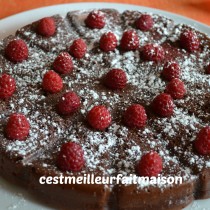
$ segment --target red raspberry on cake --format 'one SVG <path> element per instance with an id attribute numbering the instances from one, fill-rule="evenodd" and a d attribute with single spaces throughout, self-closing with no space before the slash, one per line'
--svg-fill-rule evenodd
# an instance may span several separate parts
<path id="1" fill-rule="evenodd" d="M 37 28 L 36 29 L 38 34 L 43 36 L 45 37 L 49 37 L 55 34 L 56 28 L 55 22 L 53 18 L 51 17 L 45 17 L 38 21 L 37 26 Z"/>
<path id="2" fill-rule="evenodd" d="M 185 86 L 183 82 L 179 79 L 175 78 L 176 79 L 171 80 L 168 84 L 165 90 L 165 92 L 171 95 L 173 99 L 181 99 L 185 96 L 186 92 Z"/>
<path id="3" fill-rule="evenodd" d="M 105 33 L 101 36 L 100 41 L 100 49 L 105 52 L 107 52 L 115 50 L 115 49 L 117 46 L 117 39 L 114 33 L 110 32 L 106 32 L 108 33 Z"/>
<path id="4" fill-rule="evenodd" d="M 196 139 L 194 143 L 194 145 L 198 153 L 202 155 L 210 155 L 210 126 L 205 126 L 207 127 L 202 128 L 198 134 Z"/>
<path id="5" fill-rule="evenodd" d="M 57 158 L 57 166 L 63 171 L 69 171 L 76 172 L 81 171 L 81 170 L 84 166 L 85 165 L 84 152 L 82 148 L 79 144 L 73 142 L 69 142 L 64 144 L 63 144 Z"/>
<path id="6" fill-rule="evenodd" d="M 71 92 L 68 92 L 64 94 L 63 95 L 59 101 L 56 107 L 58 113 L 62 115 L 68 115 L 73 113 L 77 111 L 81 104 L 80 99 L 75 92 L 69 91 Z"/>
<path id="7" fill-rule="evenodd" d="M 172 115 L 173 115 L 174 109 L 174 103 L 172 98 L 169 94 L 163 93 L 160 94 L 154 98 L 154 99 L 151 104 L 151 106 L 154 112 L 161 117 L 168 117 Z"/>
<path id="8" fill-rule="evenodd" d="M 121 49 L 125 51 L 136 50 L 139 48 L 139 39 L 137 34 L 136 31 L 132 30 L 128 30 L 124 32 L 120 42 L 120 45 Z"/>
<path id="9" fill-rule="evenodd" d="M 52 70 L 49 71 L 45 74 L 42 82 L 42 86 L 43 90 L 45 90 L 47 92 L 52 93 L 56 93 L 61 91 L 63 87 L 63 83 L 62 79 L 57 73 Z"/>
<path id="10" fill-rule="evenodd" d="M 182 32 L 180 36 L 180 43 L 182 47 L 186 50 L 191 53 L 198 50 L 200 46 L 200 42 L 195 32 L 194 32 L 190 30 L 186 30 Z"/>
<path id="11" fill-rule="evenodd" d="M 115 90 L 120 89 L 118 90 L 125 88 L 125 87 L 127 83 L 127 77 L 125 72 L 121 69 L 113 69 L 109 71 L 105 77 L 105 85 L 109 88 Z"/>
<path id="12" fill-rule="evenodd" d="M 210 75 L 210 63 L 206 68 L 206 74 Z"/>
<path id="13" fill-rule="evenodd" d="M 149 31 L 153 26 L 153 20 L 151 16 L 152 15 L 144 14 L 142 15 L 136 20 L 135 24 L 137 29 L 140 29 L 142 31 Z"/>
<path id="14" fill-rule="evenodd" d="M 7 58 L 11 61 L 16 63 L 21 62 L 27 59 L 28 57 L 28 48 L 25 42 L 21 39 L 18 39 L 10 41 L 8 45 L 6 46 L 5 50 L 5 54 Z"/>
<path id="15" fill-rule="evenodd" d="M 163 71 L 161 73 L 162 76 L 165 80 L 170 81 L 175 78 L 180 78 L 181 74 L 181 70 L 179 64 L 173 61 L 168 61 L 170 62 L 166 62 L 163 68 Z"/>
<path id="16" fill-rule="evenodd" d="M 74 41 L 70 47 L 70 54 L 74 57 L 79 59 L 83 58 L 87 50 L 87 46 L 84 40 L 82 39 L 78 39 Z"/>
<path id="17" fill-rule="evenodd" d="M 2 74 L 0 78 L 0 99 L 7 99 L 11 97 L 15 91 L 16 89 L 16 83 L 14 79 L 10 75 L 6 74 Z"/>
<path id="18" fill-rule="evenodd" d="M 63 52 L 59 54 L 54 61 L 53 65 L 53 69 L 57 72 L 61 74 L 66 74 L 72 72 L 73 68 L 73 64 L 71 56 L 67 52 Z"/>
<path id="19" fill-rule="evenodd" d="M 161 46 L 157 44 L 148 44 L 143 47 L 142 56 L 144 60 L 149 61 L 159 62 L 163 60 L 165 57 L 165 52 L 162 46 Z"/>
<path id="20" fill-rule="evenodd" d="M 103 12 L 96 10 L 95 10 L 90 13 L 89 14 L 85 20 L 85 22 L 86 26 L 92 29 L 99 29 L 104 28 L 105 24 L 105 14 Z"/>
<path id="21" fill-rule="evenodd" d="M 141 128 L 145 127 L 147 120 L 147 115 L 145 110 L 144 107 L 138 104 L 134 104 L 130 106 L 129 106 L 125 112 L 124 115 L 124 122 L 128 127 L 141 129 Z"/>
<path id="22" fill-rule="evenodd" d="M 26 139 L 29 134 L 30 129 L 30 125 L 27 119 L 23 114 L 16 113 L 11 115 L 10 116 L 7 123 L 5 130 L 6 137 L 11 140 L 18 140 L 22 141 Z"/>
<path id="23" fill-rule="evenodd" d="M 137 170 L 138 175 L 141 176 L 148 177 L 152 177 L 152 176 L 156 177 L 161 173 L 163 168 L 163 164 L 162 159 L 158 153 L 154 151 L 152 151 L 143 155 L 138 163 L 136 168 Z"/>
<path id="24" fill-rule="evenodd" d="M 96 105 L 98 106 L 95 106 L 88 112 L 87 119 L 88 122 L 94 129 L 102 131 L 106 129 L 111 123 L 112 119 L 111 115 L 109 111 L 105 106 L 101 105 Z"/>

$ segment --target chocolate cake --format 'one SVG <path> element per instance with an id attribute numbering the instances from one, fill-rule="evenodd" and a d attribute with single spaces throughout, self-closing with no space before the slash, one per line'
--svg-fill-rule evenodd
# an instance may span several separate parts
<path id="1" fill-rule="evenodd" d="M 122 13 L 112 9 L 102 9 L 98 11 L 71 11 L 64 18 L 59 15 L 55 15 L 48 19 L 40 26 L 41 19 L 16 31 L 16 35 L 7 37 L 0 42 L 0 76 L 6 74 L 12 76 L 16 83 L 16 90 L 10 97 L 0 98 L 0 175 L 9 180 L 25 187 L 35 196 L 54 208 L 73 210 L 97 210 L 101 209 L 126 210 L 182 209 L 195 199 L 210 198 L 210 151 L 203 154 L 210 141 L 209 136 L 203 138 L 207 140 L 205 150 L 196 149 L 195 143 L 202 129 L 209 128 L 210 116 L 210 75 L 205 71 L 210 61 L 210 40 L 208 36 L 189 26 L 175 23 L 171 19 L 155 14 L 146 15 L 138 11 L 126 11 Z M 121 174 L 125 176 L 132 174 L 140 176 L 137 166 L 144 155 L 154 150 L 162 159 L 161 177 L 180 176 L 184 182 L 180 184 L 118 184 L 114 183 L 106 184 L 39 184 L 39 178 L 43 176 L 82 176 L 86 174 L 109 177 Z M 59 164 L 58 159 L 62 146 L 69 142 L 73 142 L 80 146 L 84 153 L 84 164 L 77 170 L 64 170 Z M 12 139 L 8 137 L 8 120 L 13 113 L 22 113 L 27 119 L 30 125 L 29 134 L 22 139 Z M 175 88 L 171 93 L 168 85 L 173 81 L 167 81 L 162 74 L 167 62 L 171 63 L 176 62 L 179 66 L 180 74 L 179 79 L 183 82 L 185 87 L 184 96 L 176 95 L 180 90 Z M 64 94 L 72 90 L 79 97 L 78 106 L 71 114 L 61 114 L 58 108 L 59 101 L 64 100 Z M 172 107 L 166 106 L 167 112 L 170 107 L 174 113 L 167 116 L 159 116 L 156 109 L 160 105 L 153 99 L 162 93 L 173 99 Z M 141 105 L 146 114 L 145 122 L 140 121 L 134 116 L 128 117 L 123 113 L 133 104 Z M 29 49 L 21 54 L 11 54 L 9 45 L 14 40 L 23 40 Z M 90 110 L 100 105 L 106 107 L 111 118 L 100 118 L 106 125 L 99 122 L 93 122 L 101 113 L 90 116 Z M 123 70 L 125 78 L 119 80 L 110 80 L 107 88 L 107 73 L 113 69 Z M 52 69 L 57 72 L 57 76 L 53 75 L 54 82 L 47 85 L 43 82 L 47 72 Z M 112 41 L 109 45 L 101 41 L 104 34 L 108 36 L 109 31 Z M 57 63 L 69 72 L 62 74 L 56 67 Z M 63 85 L 58 91 L 57 77 L 62 79 Z M 62 59 L 55 63 L 55 60 L 60 53 Z M 61 65 L 62 60 L 68 60 L 68 65 Z M 147 18 L 143 23 L 138 19 L 143 16 Z M 0 91 L 3 91 L 3 83 L 0 78 Z M 192 45 L 188 43 L 186 36 L 192 41 Z M 42 31 L 45 35 L 39 33 L 38 26 Z M 61 52 L 71 53 L 65 56 Z M 104 17 L 98 21 L 97 17 Z M 113 41 L 114 34 L 117 41 Z M 150 54 L 146 51 L 151 48 Z M 84 42 L 88 45 L 86 50 Z M 28 55 L 23 59 L 24 53 Z M 54 20 L 53 24 L 49 21 Z M 78 40 L 79 44 L 74 41 Z"/>

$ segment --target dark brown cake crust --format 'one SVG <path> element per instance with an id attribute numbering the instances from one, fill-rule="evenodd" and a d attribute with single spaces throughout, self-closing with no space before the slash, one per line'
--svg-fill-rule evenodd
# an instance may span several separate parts
<path id="1" fill-rule="evenodd" d="M 202 48 L 199 52 L 191 54 L 180 48 L 178 40 L 181 31 L 190 26 L 180 25 L 174 25 L 173 20 L 157 15 L 152 15 L 155 24 L 151 32 L 137 31 L 140 41 L 140 47 L 148 43 L 159 43 L 166 51 L 166 60 L 171 59 L 175 60 L 180 64 L 182 71 L 181 79 L 186 83 L 187 93 L 185 99 L 175 100 L 175 114 L 169 118 L 159 118 L 152 113 L 149 106 L 153 98 L 164 90 L 166 83 L 160 76 L 163 67 L 163 63 L 146 62 L 141 59 L 140 51 L 122 52 L 118 49 L 109 53 L 102 52 L 98 46 L 101 35 L 106 31 L 111 30 L 120 38 L 124 30 L 134 28 L 134 21 L 141 13 L 137 11 L 126 11 L 121 14 L 117 10 L 103 9 L 108 19 L 105 28 L 101 30 L 90 30 L 84 24 L 84 19 L 90 11 L 70 11 L 64 19 L 58 15 L 54 16 L 57 28 L 56 34 L 49 38 L 44 38 L 34 32 L 34 28 L 37 23 L 33 23 L 18 30 L 15 37 L 11 36 L 4 39 L 0 44 L 0 73 L 10 73 L 16 80 L 18 90 L 9 101 L 0 101 L 0 174 L 7 179 L 23 186 L 45 202 L 54 207 L 71 210 L 83 209 L 88 210 L 112 209 L 121 210 L 149 210 L 158 209 L 162 210 L 183 208 L 195 199 L 210 197 L 209 181 L 210 177 L 210 161 L 209 156 L 203 157 L 197 154 L 194 150 L 192 142 L 200 129 L 210 121 L 209 103 L 210 99 L 210 76 L 205 75 L 205 67 L 210 59 L 210 41 L 207 36 L 195 30 L 201 41 Z M 143 154 L 152 150 L 157 151 L 163 159 L 163 175 L 167 177 L 179 175 L 183 178 L 183 184 L 170 186 L 156 185 L 147 186 L 137 185 L 42 185 L 38 181 L 41 176 L 75 176 L 92 173 L 102 176 L 115 176 L 120 173 L 124 175 L 135 174 L 135 164 Z M 74 67 L 73 74 L 62 76 L 65 85 L 63 91 L 58 94 L 47 95 L 41 88 L 41 83 L 44 73 L 51 68 L 55 57 L 62 51 L 67 50 L 71 43 L 78 37 L 84 38 L 88 45 L 88 52 L 84 58 L 80 60 L 74 59 Z M 56 167 L 56 158 L 62 144 L 68 141 L 80 142 L 85 152 L 86 165 L 80 173 L 62 172 Z M 30 119 L 31 129 L 29 137 L 25 142 L 7 140 L 4 136 L 4 126 L 9 115 L 15 112 L 22 112 Z M 109 108 L 113 117 L 113 124 L 103 132 L 94 131 L 87 124 L 85 117 L 88 110 L 95 104 L 104 104 Z M 121 117 L 124 110 L 132 103 L 138 103 L 146 107 L 149 120 L 147 126 L 142 130 L 130 130 L 123 125 Z M 60 117 L 55 110 L 55 105 L 62 94 L 69 89 L 78 93 L 82 100 L 82 109 L 70 117 Z M 27 42 L 29 49 L 29 59 L 19 64 L 13 64 L 4 57 L 4 48 L 8 42 L 16 38 L 23 38 Z M 129 85 L 122 91 L 110 91 L 101 84 L 101 79 L 109 69 L 118 67 L 124 69 L 129 77 Z"/>

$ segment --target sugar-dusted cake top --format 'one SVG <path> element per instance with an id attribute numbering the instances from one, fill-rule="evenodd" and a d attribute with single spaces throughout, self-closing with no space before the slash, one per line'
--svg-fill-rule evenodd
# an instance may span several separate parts
<path id="1" fill-rule="evenodd" d="M 0 45 L 0 73 L 11 75 L 16 83 L 16 89 L 12 96 L 0 101 L 0 140 L 1 150 L 11 157 L 20 160 L 26 165 L 33 165 L 38 168 L 45 168 L 56 173 L 74 174 L 95 173 L 102 175 L 114 175 L 121 173 L 125 175 L 136 174 L 136 165 L 143 155 L 152 151 L 156 151 L 162 159 L 161 173 L 167 176 L 180 174 L 187 180 L 196 175 L 205 168 L 210 168 L 209 155 L 200 155 L 194 147 L 194 142 L 200 130 L 209 125 L 210 115 L 209 109 L 210 93 L 210 77 L 206 70 L 209 64 L 210 48 L 210 42 L 208 37 L 202 33 L 188 26 L 175 24 L 171 19 L 154 14 L 147 15 L 140 19 L 142 12 L 126 11 L 121 14 L 114 10 L 107 9 L 99 11 L 81 11 L 69 12 L 65 18 L 55 15 L 50 20 L 45 19 L 41 26 L 40 21 L 33 23 L 18 30 L 15 37 L 11 36 L 3 40 Z M 63 172 L 56 161 L 62 146 L 67 142 L 74 142 L 81 146 L 83 153 L 80 158 L 84 158 L 83 164 L 78 171 L 70 170 Z M 30 125 L 29 133 L 23 141 L 8 138 L 11 129 L 5 133 L 5 128 L 8 124 L 8 118 L 13 113 L 22 113 L 27 119 Z M 7 48 L 11 41 L 20 39 L 25 41 L 28 51 L 24 51 L 24 55 L 15 55 Z M 46 31 L 45 24 L 50 24 L 50 31 Z M 129 107 L 136 104 L 141 106 Z"/>

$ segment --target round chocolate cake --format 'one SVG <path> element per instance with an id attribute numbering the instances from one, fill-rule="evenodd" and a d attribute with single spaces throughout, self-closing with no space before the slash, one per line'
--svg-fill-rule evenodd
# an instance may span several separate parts
<path id="1" fill-rule="evenodd" d="M 126 11 L 122 13 L 112 9 L 102 9 L 90 11 L 71 11 L 64 18 L 59 15 L 44 18 L 19 29 L 14 36 L 7 37 L 0 42 L 0 174 L 7 179 L 23 186 L 35 196 L 52 206 L 53 208 L 73 210 L 97 210 L 101 209 L 124 210 L 151 210 L 182 209 L 195 199 L 210 198 L 210 40 L 208 36 L 187 25 L 176 24 L 168 18 L 154 14 L 147 14 L 136 11 Z M 139 177 L 182 177 L 182 183 L 174 184 L 146 183 L 126 184 L 121 183 L 81 184 L 40 184 L 39 179 L 43 176 L 74 177 L 92 175 L 103 177 L 117 177 L 119 173 L 125 176 L 135 175 Z"/>

